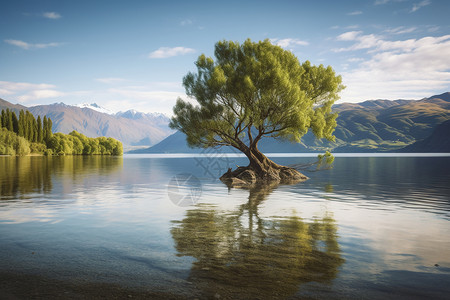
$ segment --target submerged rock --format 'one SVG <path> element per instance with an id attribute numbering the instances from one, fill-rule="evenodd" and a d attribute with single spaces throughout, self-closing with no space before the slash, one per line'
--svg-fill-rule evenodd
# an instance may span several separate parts
<path id="1" fill-rule="evenodd" d="M 239 167 L 233 171 L 229 168 L 227 172 L 220 177 L 220 180 L 226 184 L 230 187 L 248 187 L 252 186 L 256 184 L 265 183 L 282 183 L 280 184 L 300 182 L 309 179 L 308 177 L 298 171 L 294 169 L 289 167 L 271 168 L 268 171 L 261 175 L 254 170 L 249 166 L 247 167 Z"/>

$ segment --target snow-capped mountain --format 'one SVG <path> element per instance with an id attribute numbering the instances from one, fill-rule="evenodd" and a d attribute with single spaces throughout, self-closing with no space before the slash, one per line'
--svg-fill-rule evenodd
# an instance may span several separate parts
<path id="1" fill-rule="evenodd" d="M 67 105 L 63 103 L 56 103 L 49 105 L 40 105 L 27 108 L 30 112 L 36 115 L 45 115 L 53 120 L 53 131 L 56 132 L 68 133 L 75 130 L 90 137 L 109 136 L 119 140 L 126 146 L 149 146 L 157 143 L 174 132 L 169 126 L 170 119 L 163 114 L 155 113 L 147 113 L 138 112 L 134 110 L 116 114 L 105 108 L 95 103 L 90 104 L 86 103 L 77 105 Z"/>
<path id="2" fill-rule="evenodd" d="M 123 112 L 121 111 L 115 114 L 116 116 L 135 120 L 145 118 L 149 118 L 157 120 L 166 121 L 170 118 L 169 117 L 162 113 L 152 112 L 154 113 L 145 113 L 137 111 L 133 109 Z"/>
<path id="3" fill-rule="evenodd" d="M 110 115 L 114 115 L 114 112 L 104 107 L 100 106 L 96 103 L 84 103 L 80 104 L 72 105 L 81 108 L 88 108 L 94 110 L 98 112 L 105 113 Z"/>

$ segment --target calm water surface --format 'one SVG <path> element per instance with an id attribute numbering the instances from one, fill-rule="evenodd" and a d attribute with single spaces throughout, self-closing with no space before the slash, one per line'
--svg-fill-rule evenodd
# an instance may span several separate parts
<path id="1" fill-rule="evenodd" d="M 229 189 L 216 178 L 229 167 L 246 164 L 246 158 L 217 156 L 197 157 L 177 157 L 126 155 L 122 157 L 0 157 L 0 272 L 35 275 L 71 282 L 113 283 L 130 288 L 155 290 L 187 298 L 256 299 L 292 298 L 427 299 L 448 299 L 450 291 L 450 157 L 337 157 L 332 170 L 316 171 L 311 168 L 304 172 L 311 180 L 293 185 L 267 186 L 250 189 Z M 314 162 L 314 157 L 274 157 L 275 162 L 287 165 Z"/>

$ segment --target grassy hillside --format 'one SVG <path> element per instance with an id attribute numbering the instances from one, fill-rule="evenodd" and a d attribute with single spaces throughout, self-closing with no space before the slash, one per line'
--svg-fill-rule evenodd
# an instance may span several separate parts
<path id="1" fill-rule="evenodd" d="M 425 139 L 420 141 L 415 142 L 414 144 L 410 145 L 403 149 L 398 150 L 401 152 L 424 153 L 431 152 L 440 153 L 438 152 L 446 153 L 450 153 L 450 119 L 437 126 L 431 135 Z"/>
<path id="2" fill-rule="evenodd" d="M 334 110 L 338 112 L 337 125 L 335 132 L 336 141 L 332 143 L 325 140 L 317 140 L 311 132 L 305 135 L 299 145 L 270 139 L 262 140 L 259 147 L 263 152 L 321 152 L 330 149 L 336 152 L 368 152 L 395 151 L 430 136 L 437 125 L 450 119 L 450 93 L 445 93 L 420 100 L 397 100 L 393 101 L 385 100 L 376 100 L 359 103 L 346 103 L 335 105 Z M 184 153 L 201 152 L 203 149 L 191 149 L 186 144 L 184 134 L 178 132 L 151 148 L 139 150 L 139 153 Z"/>
<path id="3" fill-rule="evenodd" d="M 345 152 L 389 151 L 402 148 L 417 141 L 425 138 L 429 136 L 437 125 L 445 121 L 450 119 L 450 93 L 443 94 L 417 101 L 410 100 L 384 101 L 368 101 L 358 104 L 350 105 L 344 104 L 340 105 L 336 105 L 335 109 L 339 112 L 339 116 L 337 120 L 338 125 L 335 134 L 337 141 L 345 143 L 334 148 L 334 152 Z"/>

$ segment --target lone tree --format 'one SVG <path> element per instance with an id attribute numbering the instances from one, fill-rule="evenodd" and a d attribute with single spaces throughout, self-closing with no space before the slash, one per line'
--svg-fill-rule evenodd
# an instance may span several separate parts
<path id="1" fill-rule="evenodd" d="M 249 165 L 233 171 L 229 170 L 221 179 L 231 181 L 235 179 L 253 183 L 257 181 L 280 181 L 306 179 L 303 175 L 293 169 L 276 164 L 258 150 L 258 142 L 264 137 L 278 138 L 298 142 L 311 129 L 316 137 L 334 141 L 333 132 L 336 126 L 337 113 L 332 113 L 332 104 L 339 99 L 338 94 L 343 88 L 341 76 L 337 76 L 331 67 L 315 66 L 308 61 L 301 64 L 293 53 L 273 44 L 268 40 L 256 43 L 248 39 L 242 44 L 230 41 L 220 41 L 215 46 L 215 60 L 202 54 L 196 61 L 197 73 L 189 72 L 183 79 L 186 94 L 197 101 L 199 105 L 194 105 L 179 98 L 173 109 L 174 113 L 170 125 L 171 129 L 177 129 L 186 134 L 188 145 L 192 147 L 211 147 L 232 146 L 245 154 L 249 160 Z"/>

